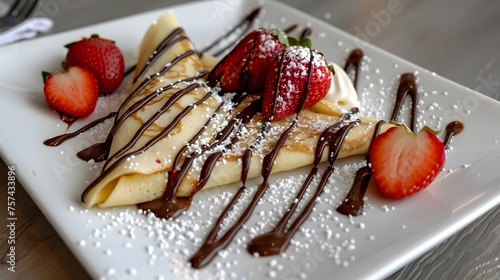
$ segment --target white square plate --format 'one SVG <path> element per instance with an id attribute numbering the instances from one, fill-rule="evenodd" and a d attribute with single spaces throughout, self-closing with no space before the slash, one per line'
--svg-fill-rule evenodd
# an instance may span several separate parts
<path id="1" fill-rule="evenodd" d="M 328 60 L 343 65 L 349 51 L 359 47 L 367 54 L 361 70 L 359 90 L 362 114 L 384 119 L 389 118 L 400 73 L 415 72 L 421 99 L 419 106 L 419 129 L 425 124 L 442 130 L 449 121 L 458 120 L 465 124 L 465 130 L 453 140 L 444 170 L 427 189 L 408 199 L 397 201 L 384 198 L 371 186 L 367 194 L 367 207 L 363 216 L 350 218 L 336 213 L 334 209 L 346 193 L 353 178 L 352 164 L 361 162 L 361 158 L 338 161 L 337 171 L 311 216 L 294 238 L 294 242 L 281 257 L 256 258 L 246 253 L 246 245 L 252 236 L 268 231 L 293 198 L 297 187 L 293 180 L 308 172 L 308 168 L 277 175 L 273 179 L 290 183 L 290 187 L 279 189 L 277 184 L 271 187 L 249 221 L 226 250 L 207 267 L 198 271 L 190 269 L 187 261 L 204 239 L 216 217 L 235 190 L 235 185 L 201 192 L 195 196 L 192 207 L 184 216 L 175 221 L 158 221 L 136 213 L 135 208 L 101 209 L 85 210 L 80 203 L 81 192 L 98 174 L 100 165 L 85 163 L 74 157 L 77 151 L 103 138 L 103 128 L 94 130 L 53 149 L 42 144 L 45 139 L 66 132 L 66 124 L 46 105 L 43 96 L 41 70 L 58 70 L 65 54 L 63 45 L 93 33 L 115 40 L 124 53 L 128 65 L 134 64 L 138 45 L 149 24 L 166 10 L 154 11 L 0 48 L 1 73 L 0 78 L 0 153 L 7 164 L 16 166 L 20 181 L 62 238 L 93 278 L 119 279 L 228 278 L 241 279 L 270 277 L 282 279 L 324 279 L 335 275 L 337 279 L 381 278 L 390 274 L 437 244 L 487 211 L 500 203 L 500 174 L 497 169 L 500 158 L 499 103 L 368 44 L 319 20 L 279 3 L 263 2 L 264 12 L 258 22 L 259 26 L 284 28 L 296 23 L 301 28 L 308 27 L 312 29 L 313 46 L 324 53 Z M 188 35 L 200 49 L 241 20 L 256 5 L 240 1 L 203 2 L 172 7 Z M 95 113 L 87 119 L 78 120 L 69 130 L 73 131 L 94 119 L 106 115 L 122 96 L 117 93 L 115 97 L 101 98 Z"/>

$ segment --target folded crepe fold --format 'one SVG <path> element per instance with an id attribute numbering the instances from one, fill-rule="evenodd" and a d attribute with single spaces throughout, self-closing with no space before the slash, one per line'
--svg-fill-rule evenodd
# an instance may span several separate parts
<path id="1" fill-rule="evenodd" d="M 207 129 L 192 146 L 191 150 L 210 142 L 230 118 L 247 106 L 250 100 L 246 100 L 233 111 L 222 109 L 215 119 L 211 117 L 225 101 L 216 94 L 211 95 L 210 90 L 202 86 L 195 88 L 180 98 L 142 133 L 137 133 L 151 117 L 156 114 L 178 91 L 189 87 L 193 83 L 177 83 L 175 87 L 159 95 L 126 118 L 114 134 L 108 160 L 103 174 L 84 195 L 84 204 L 88 207 L 94 206 L 105 207 L 137 204 L 153 200 L 162 196 L 166 188 L 169 172 L 173 167 L 173 162 L 179 151 L 203 128 Z M 120 117 L 137 102 L 158 89 L 165 88 L 179 80 L 195 76 L 205 70 L 206 66 L 195 52 L 179 61 L 168 71 L 162 75 L 156 75 L 167 65 L 186 52 L 195 50 L 188 39 L 180 40 L 164 53 L 142 74 L 141 69 L 148 64 L 150 55 L 154 53 L 160 43 L 173 31 L 180 27 L 173 13 L 169 12 L 160 18 L 148 29 L 140 48 L 136 75 L 140 75 L 132 88 L 136 87 L 147 77 L 153 77 L 153 81 L 147 86 L 131 97 L 118 113 Z M 253 154 L 247 179 L 261 177 L 262 159 L 272 148 L 281 134 L 290 124 L 294 116 L 290 116 L 280 121 L 271 123 L 271 132 L 261 141 L 256 142 L 256 136 L 261 132 L 263 120 L 261 115 L 257 114 L 241 131 L 231 149 L 224 152 L 215 165 L 208 180 L 202 184 L 203 189 L 220 186 L 241 181 L 241 162 L 243 151 L 252 145 Z M 278 154 L 271 173 L 291 170 L 312 164 L 314 160 L 314 151 L 321 133 L 327 128 L 340 120 L 342 113 L 338 108 L 338 104 L 325 100 L 308 109 L 302 110 L 298 117 L 297 125 Z M 367 154 L 377 120 L 360 116 L 361 123 L 352 129 L 343 142 L 338 158 Z M 212 151 L 200 155 L 181 182 L 176 194 L 179 197 L 190 197 L 200 190 L 199 182 L 201 167 Z M 179 113 L 190 106 L 191 110 L 181 118 L 172 130 L 149 148 L 141 150 L 150 141 L 165 131 Z M 142 151 L 121 162 L 116 161 L 131 151 Z M 388 129 L 389 125 L 383 125 L 380 134 Z M 135 139 L 135 143 L 130 146 L 130 141 Z M 127 152 L 121 153 L 125 146 Z M 326 152 L 322 161 L 327 159 Z M 186 36 L 182 32 L 177 36 Z M 200 103 L 196 106 L 192 106 L 196 102 Z"/>

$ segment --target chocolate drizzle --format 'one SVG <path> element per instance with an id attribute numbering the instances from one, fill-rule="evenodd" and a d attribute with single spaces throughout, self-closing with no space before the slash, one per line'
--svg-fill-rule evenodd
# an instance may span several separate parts
<path id="1" fill-rule="evenodd" d="M 125 112 L 115 119 L 113 127 L 111 129 L 105 142 L 97 143 L 79 152 L 77 155 L 80 159 L 87 161 L 92 159 L 97 162 L 99 162 L 108 159 L 108 155 L 112 140 L 115 134 L 127 118 L 153 99 L 178 85 L 182 83 L 191 82 L 206 75 L 207 71 L 204 71 L 195 76 L 179 80 L 167 86 L 152 92 L 129 107 Z M 175 94 L 179 97 L 185 93 L 180 91 Z M 133 145 L 137 140 L 134 136 L 134 143 L 128 143 L 128 145 Z M 191 85 L 190 87 L 201 87 L 200 83 L 195 86 Z M 136 95 L 139 91 L 135 90 L 131 94 Z M 142 131 L 147 130 L 146 126 L 141 127 Z M 142 88 L 146 86 L 141 83 L 138 87 Z M 149 77 L 147 81 L 151 81 L 153 77 Z M 127 98 L 124 103 L 131 98 Z M 169 108 L 161 108 L 166 110 Z M 160 116 L 155 115 L 156 118 Z M 176 63 L 181 60 L 177 60 Z M 149 126 L 152 123 L 148 123 Z"/>
<path id="2" fill-rule="evenodd" d="M 175 103 L 177 101 L 186 94 L 202 86 L 202 84 L 196 83 L 191 84 L 185 88 L 174 93 L 163 106 L 150 117 L 136 132 L 130 141 L 119 150 L 109 157 L 107 162 L 104 167 L 105 168 L 107 167 L 107 163 L 121 156 L 133 147 L 143 134 L 155 121 L 159 119 L 161 115 L 171 108 Z M 155 139 L 151 145 L 155 144 L 158 141 L 164 136 L 166 136 L 184 116 L 192 110 L 194 106 L 188 106 L 168 125 L 164 128 L 162 132 L 152 139 Z M 208 93 L 201 99 L 195 103 L 195 106 L 201 104 L 209 98 L 212 93 Z M 161 134 L 161 138 L 157 137 Z"/>
<path id="3" fill-rule="evenodd" d="M 274 229 L 253 239 L 249 244 L 247 248 L 250 254 L 257 254 L 261 256 L 267 256 L 280 254 L 287 248 L 293 236 L 300 227 L 306 220 L 311 213 L 317 199 L 319 197 L 327 183 L 328 179 L 334 170 L 334 163 L 339 153 L 343 141 L 352 127 L 358 124 L 360 121 L 345 122 L 342 120 L 330 127 L 323 132 L 320 137 L 316 149 L 313 166 L 309 174 L 291 205 Z M 326 170 L 323 174 L 320 182 L 315 192 L 299 215 L 289 228 L 288 230 L 285 229 L 304 194 L 318 170 L 318 165 L 320 162 L 324 151 L 327 146 L 329 147 L 328 160 L 328 166 Z"/>
<path id="4" fill-rule="evenodd" d="M 410 125 L 410 129 L 415 133 L 416 125 L 416 111 L 417 107 L 418 93 L 415 81 L 415 76 L 411 73 L 403 73 L 400 78 L 400 82 L 397 91 L 396 101 L 394 107 L 390 121 L 397 121 L 398 116 L 401 110 L 402 105 L 407 95 L 409 95 L 411 99 Z"/>
<path id="5" fill-rule="evenodd" d="M 448 149 L 452 139 L 454 136 L 462 132 L 464 128 L 464 124 L 459 121 L 451 121 L 446 127 L 446 133 L 445 137 L 443 141 L 443 145 L 445 146 L 445 149 Z"/>
<path id="6" fill-rule="evenodd" d="M 223 236 L 216 240 L 217 234 L 227 214 L 238 200 L 246 188 L 245 183 L 251 157 L 252 153 L 251 149 L 247 149 L 243 154 L 242 165 L 242 185 L 231 201 L 226 207 L 199 250 L 193 256 L 190 261 L 193 268 L 200 268 L 205 266 L 216 256 L 218 251 L 228 246 L 235 235 L 252 214 L 257 204 L 269 186 L 269 179 L 276 157 L 284 144 L 289 135 L 296 126 L 300 112 L 306 100 L 313 68 L 313 52 L 310 50 L 310 57 L 306 85 L 305 85 L 298 105 L 296 109 L 296 115 L 288 127 L 280 136 L 270 152 L 265 155 L 263 160 L 261 173 L 263 180 L 246 209 L 239 218 Z M 281 76 L 282 67 L 285 56 L 281 55 L 277 76 Z M 276 85 L 274 94 L 277 95 L 280 84 L 279 79 Z M 263 125 L 264 131 L 272 125 L 268 122 Z M 274 115 L 275 104 L 271 108 Z M 255 141 L 259 141 L 258 137 Z"/>
<path id="7" fill-rule="evenodd" d="M 356 216 L 361 213 L 364 203 L 363 198 L 371 178 L 371 168 L 369 167 L 370 159 L 368 153 L 365 157 L 367 164 L 366 166 L 359 169 L 356 173 L 353 184 L 348 194 L 341 204 L 336 210 L 340 213 L 346 215 Z M 413 74 L 409 73 L 404 73 L 401 76 L 397 92 L 397 98 L 392 112 L 391 121 L 396 121 L 401 109 L 402 104 L 406 96 L 409 94 L 411 98 L 411 110 L 410 129 L 415 133 L 416 121 L 416 111 L 418 95 L 415 79 Z M 447 148 L 453 136 L 459 134 L 464 128 L 464 124 L 458 121 L 452 121 L 446 127 L 446 134 L 442 144 Z M 379 121 L 375 129 L 371 142 L 372 142 L 379 133 L 383 121 Z"/>
<path id="8" fill-rule="evenodd" d="M 100 144 L 106 146 L 106 155 L 99 155 L 107 159 L 107 154 L 109 150 L 113 136 L 126 119 L 127 118 L 159 95 L 183 83 L 189 83 L 206 75 L 208 71 L 202 71 L 197 75 L 179 80 L 162 88 L 152 92 L 136 102 L 125 111 L 120 117 L 115 119 L 115 122 L 105 142 Z M 167 71 L 182 59 L 188 56 L 186 55 L 182 55 L 173 60 L 172 64 L 159 73 L 162 75 Z M 150 125 L 161 115 L 157 112 L 150 120 L 141 127 L 142 132 Z M 178 100 L 189 91 L 182 90 L 173 94 L 172 99 Z M 200 83 L 190 84 L 189 88 L 192 90 L 204 86 Z M 169 102 L 160 109 L 163 112 L 169 109 L 174 102 Z M 140 135 L 136 134 L 133 139 L 128 145 L 134 145 Z M 140 91 L 135 90 L 131 93 L 134 95 Z M 141 83 L 139 86 L 141 89 L 146 86 Z M 146 81 L 150 81 L 154 78 L 150 76 Z M 192 55 L 193 51 L 188 53 Z"/>
<path id="9" fill-rule="evenodd" d="M 199 56 L 202 57 L 204 53 L 205 53 L 211 50 L 221 43 L 221 41 L 227 38 L 231 35 L 238 31 L 245 25 L 247 26 L 239 33 L 243 34 L 247 33 L 251 27 L 253 21 L 259 16 L 261 9 L 260 7 L 255 9 L 246 16 L 242 21 L 229 31 L 225 34 L 200 51 L 199 52 Z M 218 51 L 214 53 L 214 56 L 219 56 L 235 44 L 238 40 L 236 40 L 222 48 Z"/>
<path id="10" fill-rule="evenodd" d="M 154 63 L 159 57 L 168 50 L 174 45 L 180 41 L 188 39 L 184 34 L 184 30 L 180 27 L 173 30 L 169 36 L 159 44 L 153 52 L 153 53 L 149 58 L 142 70 L 138 72 L 138 74 L 134 78 L 134 82 L 136 82 L 138 77 L 141 77 Z"/>
<path id="11" fill-rule="evenodd" d="M 312 29 L 308 27 L 307 27 L 303 29 L 302 33 L 301 33 L 299 38 L 301 39 L 308 38 L 309 38 L 312 33 Z"/>
<path id="12" fill-rule="evenodd" d="M 340 214 L 355 216 L 361 214 L 364 204 L 364 196 L 371 178 L 371 172 L 369 155 L 367 154 L 365 157 L 367 165 L 357 170 L 353 183 L 349 192 L 346 197 L 336 209 Z M 404 73 L 401 77 L 397 92 L 397 99 L 394 106 L 391 119 L 392 121 L 396 120 L 401 110 L 402 103 L 408 94 L 411 96 L 411 118 L 410 127 L 412 131 L 415 131 L 416 121 L 416 110 L 418 94 L 413 74 L 409 73 Z M 376 126 L 372 137 L 370 145 L 378 134 L 383 123 L 383 121 L 379 121 Z M 355 49 L 354 51 L 359 54 L 353 56 L 357 58 L 362 57 Z M 356 65 L 356 77 L 358 74 L 359 68 Z M 348 62 L 356 59 L 351 59 L 352 52 L 348 61 Z M 348 66 L 346 62 L 346 69 Z"/>
<path id="13" fill-rule="evenodd" d="M 188 209 L 192 198 L 182 198 L 176 197 L 177 190 L 191 167 L 194 160 L 206 152 L 224 143 L 226 139 L 229 139 L 232 135 L 235 140 L 237 134 L 233 133 L 246 124 L 259 112 L 261 107 L 260 100 L 253 102 L 241 112 L 234 117 L 222 130 L 211 144 L 198 151 L 194 152 L 187 156 L 185 160 L 179 169 L 176 167 L 180 161 L 182 154 L 187 150 L 186 145 L 176 156 L 174 162 L 174 169 L 168 172 L 167 188 L 163 196 L 153 201 L 139 204 L 138 207 L 148 212 L 154 213 L 157 217 L 166 218 L 174 218 L 180 215 L 183 211 Z M 222 152 L 217 152 L 208 156 L 202 168 L 200 178 L 197 183 L 197 189 L 201 189 L 209 178 L 210 174 L 218 159 L 222 156 Z M 202 128 L 189 143 L 194 143 L 204 128 Z"/>
<path id="14" fill-rule="evenodd" d="M 61 120 L 67 124 L 67 128 L 69 129 L 72 125 L 78 118 L 78 117 L 71 116 L 67 114 L 60 112 L 59 111 L 59 116 Z"/>
<path id="15" fill-rule="evenodd" d="M 82 195 L 82 202 L 84 202 L 84 199 L 88 192 L 100 181 L 111 172 L 111 171 L 129 158 L 129 157 L 138 155 L 142 153 L 151 147 L 166 136 L 182 119 L 186 115 L 194 108 L 199 105 L 206 101 L 212 94 L 212 92 L 209 92 L 201 99 L 196 102 L 185 107 L 173 120 L 170 124 L 166 126 L 162 132 L 158 134 L 150 140 L 143 146 L 136 150 L 125 153 L 125 151 L 120 151 L 121 156 L 116 159 L 113 164 L 103 171 L 96 180 L 89 185 L 85 190 Z M 179 91 L 180 93 L 185 94 L 197 87 L 201 85 L 197 84 L 193 84 L 187 88 Z M 106 163 L 110 163 L 109 158 Z M 137 141 L 135 138 L 131 141 Z M 113 155 L 113 160 L 115 157 Z M 137 136 L 136 134 L 134 138 Z"/>
<path id="16" fill-rule="evenodd" d="M 360 49 L 356 49 L 352 50 L 347 59 L 345 63 L 344 70 L 346 73 L 352 70 L 355 70 L 353 84 L 356 90 L 358 89 L 358 84 L 359 68 L 364 55 L 363 51 Z"/>
<path id="17" fill-rule="evenodd" d="M 90 146 L 82 150 L 77 153 L 77 157 L 82 160 L 87 162 L 92 160 L 95 162 L 101 162 L 107 159 L 107 155 L 109 150 L 110 143 L 106 142 L 101 142 L 103 143 L 97 143 Z"/>
<path id="18" fill-rule="evenodd" d="M 298 24 L 293 24 L 283 29 L 283 33 L 284 31 L 287 35 L 288 34 L 292 32 L 297 28 L 298 28 Z"/>
<path id="19" fill-rule="evenodd" d="M 364 204 L 364 196 L 369 184 L 371 177 L 370 159 L 368 153 L 365 157 L 367 165 L 357 170 L 353 183 L 352 187 L 346 197 L 342 202 L 336 209 L 339 213 L 346 215 L 350 215 L 355 216 L 361 214 Z M 383 121 L 379 121 L 376 125 L 373 134 L 370 145 L 371 145 L 378 134 L 383 123 L 386 123 Z"/>
<path id="20" fill-rule="evenodd" d="M 135 71 L 137 65 L 134 65 L 130 66 L 126 71 L 125 69 L 124 76 L 126 77 L 131 74 Z"/>
<path id="21" fill-rule="evenodd" d="M 240 131 L 242 127 L 248 124 L 251 120 L 257 113 L 261 111 L 262 104 L 261 103 L 261 98 L 254 101 L 241 112 L 232 120 L 230 121 L 228 126 L 220 133 L 216 139 L 217 142 L 222 143 L 232 135 L 238 136 L 238 134 L 234 134 L 235 131 Z M 222 151 L 218 151 L 213 154 L 209 156 L 203 165 L 199 179 L 197 183 L 196 191 L 201 190 L 209 179 L 212 171 L 219 158 L 222 157 L 223 153 Z M 231 150 L 232 146 L 239 138 L 234 136 L 229 144 L 225 145 L 224 150 Z M 251 157 L 251 150 L 249 149 L 244 152 L 245 154 L 250 152 Z M 243 161 L 248 161 L 251 159 L 243 158 Z M 248 173 L 248 170 L 243 170 L 242 173 Z"/>
<path id="22" fill-rule="evenodd" d="M 103 159 L 107 159 L 100 176 L 89 185 L 82 194 L 82 202 L 92 188 L 115 168 L 132 156 L 139 155 L 148 149 L 170 133 L 173 128 L 195 107 L 204 103 L 214 92 L 209 92 L 196 102 L 187 106 L 179 113 L 174 118 L 164 129 L 140 148 L 131 151 L 131 149 L 141 136 L 144 131 L 149 127 L 180 98 L 191 91 L 204 86 L 204 83 L 194 82 L 198 79 L 206 75 L 208 71 L 203 71 L 194 76 L 182 79 L 172 83 L 165 87 L 156 90 L 148 94 L 131 105 L 127 110 L 123 110 L 125 106 L 140 92 L 156 78 L 163 75 L 178 63 L 192 55 L 198 55 L 192 49 L 177 56 L 159 72 L 144 78 L 131 92 L 125 100 L 120 106 L 118 112 L 125 111 L 117 116 L 105 142 L 96 144 L 79 153 L 81 155 L 88 155 L 88 158 Z M 188 86 L 173 93 L 167 102 L 141 126 L 129 142 L 112 156 L 108 158 L 109 149 L 113 138 L 118 129 L 128 117 L 139 110 L 156 97 L 181 84 L 182 83 L 190 83 Z M 152 55 L 151 61 L 155 61 L 156 57 L 174 45 L 182 40 L 188 40 L 181 28 L 177 28 L 159 45 L 159 49 Z M 138 73 L 145 73 L 152 64 L 147 64 Z M 175 177 L 176 173 L 171 176 Z M 109 165 L 113 159 L 113 163 Z"/>
<path id="23" fill-rule="evenodd" d="M 110 118 L 115 116 L 117 112 L 112 112 L 106 116 L 98 119 L 71 133 L 68 133 L 56 136 L 46 140 L 43 142 L 45 145 L 55 147 L 53 146 L 58 146 L 64 142 L 75 137 L 84 132 L 92 128 Z"/>

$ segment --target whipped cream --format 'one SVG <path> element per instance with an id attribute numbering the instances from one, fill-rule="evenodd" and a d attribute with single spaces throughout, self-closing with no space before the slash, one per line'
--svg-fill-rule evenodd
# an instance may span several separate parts
<path id="1" fill-rule="evenodd" d="M 332 63 L 334 68 L 335 74 L 331 74 L 332 81 L 329 89 L 326 95 L 322 100 L 330 101 L 338 106 L 339 109 L 344 110 L 349 110 L 355 107 L 359 107 L 360 106 L 358 98 L 357 93 L 350 79 L 346 73 L 341 67 L 334 63 Z"/>

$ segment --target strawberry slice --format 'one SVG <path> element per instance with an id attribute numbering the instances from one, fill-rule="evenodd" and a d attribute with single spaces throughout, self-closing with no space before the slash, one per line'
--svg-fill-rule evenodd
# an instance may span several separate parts
<path id="1" fill-rule="evenodd" d="M 263 96 L 262 113 L 266 121 L 278 121 L 298 111 L 309 107 L 315 104 L 325 96 L 330 86 L 332 70 L 327 64 L 323 56 L 319 53 L 307 47 L 297 45 L 286 47 L 279 55 L 275 56 L 271 62 L 270 70 L 264 87 Z M 301 102 L 303 97 L 305 97 L 305 101 Z"/>
<path id="2" fill-rule="evenodd" d="M 57 72 L 51 73 L 43 72 L 42 74 L 44 78 L 44 93 L 46 101 L 53 109 L 68 115 L 75 117 L 84 117 L 89 115 L 94 111 L 97 101 L 99 93 L 98 88 L 98 82 L 92 73 L 88 70 L 84 68 L 74 66 L 69 68 L 67 72 Z"/>
<path id="3" fill-rule="evenodd" d="M 278 54 L 284 48 L 283 44 L 278 41 L 278 31 L 272 31 L 264 29 L 259 29 L 253 31 L 244 37 L 233 50 L 218 63 L 210 73 L 207 79 L 210 86 L 219 86 L 221 89 L 221 93 L 232 92 L 248 92 L 250 93 L 262 91 L 266 78 L 269 65 L 268 61 Z"/>
<path id="4" fill-rule="evenodd" d="M 372 177 L 380 190 L 387 197 L 398 199 L 404 198 L 413 194 L 425 188 L 432 182 L 442 169 L 445 162 L 445 150 L 443 144 L 427 126 L 417 134 L 412 133 L 408 128 L 401 126 L 395 126 L 375 138 L 370 148 L 369 155 L 371 162 Z"/>
<path id="5" fill-rule="evenodd" d="M 89 38 L 83 38 L 82 40 L 72 43 L 66 45 L 68 50 L 64 64 L 65 68 L 76 66 L 86 68 L 92 72 L 96 78 L 99 84 L 99 90 L 102 95 L 106 95 L 114 92 L 120 85 L 124 78 L 124 59 L 121 50 L 117 47 L 113 41 L 99 37 L 100 36 L 94 34 Z"/>

